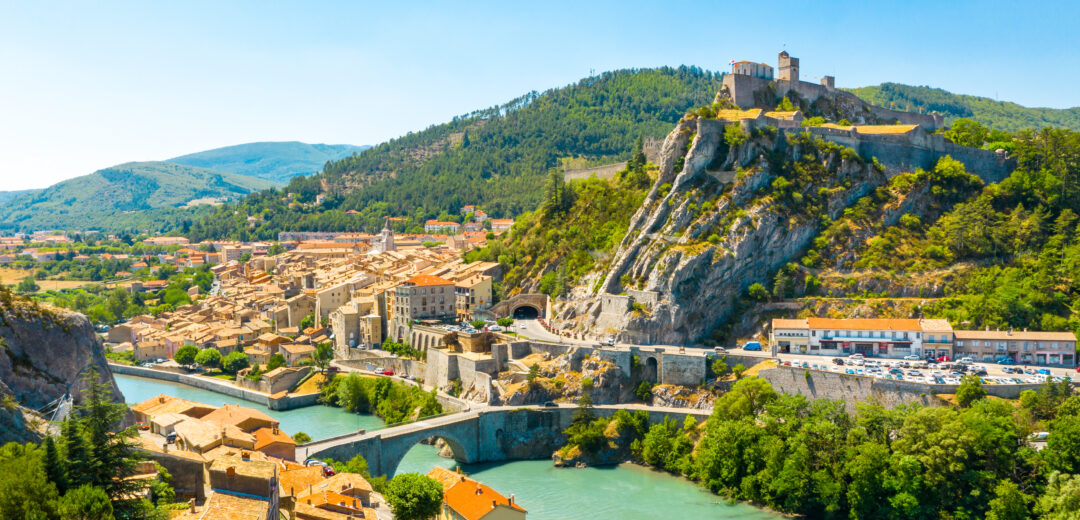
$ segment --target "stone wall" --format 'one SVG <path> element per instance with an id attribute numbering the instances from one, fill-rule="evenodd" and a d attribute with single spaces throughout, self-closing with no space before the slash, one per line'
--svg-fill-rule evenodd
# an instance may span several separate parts
<path id="1" fill-rule="evenodd" d="M 240 387 L 231 383 L 211 378 L 153 369 L 144 367 L 115 364 L 109 364 L 110 369 L 115 373 L 148 378 L 183 384 L 263 405 L 273 410 L 288 410 L 317 404 L 317 394 L 313 394 L 297 396 L 288 395 L 278 399 L 272 399 L 268 394 Z"/>
<path id="2" fill-rule="evenodd" d="M 759 375 L 780 392 L 803 395 L 809 398 L 825 398 L 844 401 L 848 409 L 853 412 L 855 403 L 871 400 L 888 407 L 904 404 L 916 404 L 931 406 L 945 404 L 936 394 L 954 394 L 959 385 L 926 384 L 908 381 L 897 381 L 871 377 L 790 367 L 779 367 L 760 371 Z M 1036 389 L 1041 385 L 1035 384 L 1014 385 L 983 385 L 988 394 L 1009 399 L 1016 399 L 1023 390 Z"/>

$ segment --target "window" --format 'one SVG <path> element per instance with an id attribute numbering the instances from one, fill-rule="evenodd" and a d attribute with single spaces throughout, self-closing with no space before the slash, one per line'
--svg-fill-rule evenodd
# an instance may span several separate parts
<path id="1" fill-rule="evenodd" d="M 816 331 L 812 331 L 811 334 L 814 337 L 816 337 Z"/>
<path id="2" fill-rule="evenodd" d="M 963 347 L 964 345 L 963 340 L 957 340 L 956 342 L 956 346 L 959 347 Z"/>

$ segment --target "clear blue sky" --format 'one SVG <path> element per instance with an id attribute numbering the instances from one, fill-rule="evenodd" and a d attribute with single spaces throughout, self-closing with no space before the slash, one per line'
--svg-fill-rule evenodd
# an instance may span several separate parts
<path id="1" fill-rule="evenodd" d="M 161 159 L 220 146 L 263 140 L 374 144 L 478 108 L 502 103 L 525 92 L 570 84 L 595 70 L 687 64 L 724 71 L 732 58 L 773 62 L 782 46 L 801 60 L 803 77 L 835 74 L 838 86 L 861 86 L 889 81 L 928 85 L 1035 106 L 1066 107 L 1080 105 L 1076 4 L 969 2 L 715 2 L 388 2 L 382 3 L 338 2 L 35 2 L 0 0 L 0 190 L 41 187 L 121 162 Z"/>

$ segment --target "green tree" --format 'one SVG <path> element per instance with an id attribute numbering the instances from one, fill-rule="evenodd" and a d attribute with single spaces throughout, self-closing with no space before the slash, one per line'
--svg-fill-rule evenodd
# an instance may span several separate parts
<path id="1" fill-rule="evenodd" d="M 487 324 L 488 323 L 483 320 L 474 320 L 470 322 L 469 321 L 470 326 L 475 329 L 480 330 L 482 330 Z"/>
<path id="2" fill-rule="evenodd" d="M 45 437 L 44 444 L 44 467 L 50 482 L 52 482 L 60 493 L 66 492 L 67 488 L 67 484 L 66 461 L 62 460 L 52 435 Z"/>
<path id="3" fill-rule="evenodd" d="M 443 490 L 441 483 L 424 475 L 416 473 L 404 473 L 394 477 L 388 484 L 385 496 L 396 519 L 403 520 L 424 520 L 434 517 L 441 509 Z"/>
<path id="4" fill-rule="evenodd" d="M 742 363 L 738 363 L 732 368 L 732 372 L 737 379 L 741 379 L 743 375 L 747 369 Z"/>
<path id="5" fill-rule="evenodd" d="M 217 368 L 222 366 L 222 357 L 221 352 L 214 348 L 207 348 L 199 351 L 193 360 L 201 366 L 211 368 Z"/>
<path id="6" fill-rule="evenodd" d="M 977 376 L 971 375 L 966 375 L 961 379 L 961 383 L 958 388 L 955 395 L 959 406 L 963 408 L 969 407 L 976 401 L 985 398 L 987 394 L 985 389 L 982 386 L 981 380 Z"/>
<path id="7" fill-rule="evenodd" d="M 1048 463 L 1051 469 L 1072 474 L 1080 473 L 1080 416 L 1061 416 L 1052 422 L 1048 431 L 1047 445 L 1041 453 Z"/>
<path id="8" fill-rule="evenodd" d="M 712 373 L 715 378 L 721 378 L 725 376 L 730 372 L 730 368 L 726 362 L 726 358 L 718 358 L 713 361 L 711 365 L 711 369 Z"/>
<path id="9" fill-rule="evenodd" d="M 756 301 L 763 302 L 768 301 L 769 297 L 769 292 L 761 283 L 755 283 L 750 285 L 748 289 L 748 294 L 750 298 Z"/>
<path id="10" fill-rule="evenodd" d="M 641 401 L 650 402 L 652 398 L 652 390 L 653 384 L 646 380 L 644 380 L 639 382 L 634 392 L 635 396 Z"/>
<path id="11" fill-rule="evenodd" d="M 185 345 L 180 347 L 174 355 L 174 360 L 181 365 L 190 365 L 195 362 L 197 356 L 200 353 L 198 347 L 191 345 Z"/>
<path id="12" fill-rule="evenodd" d="M 266 367 L 266 371 L 274 370 L 285 365 L 285 359 L 283 355 L 278 353 L 271 356 L 268 362 Z"/>
<path id="13" fill-rule="evenodd" d="M 313 364 L 318 368 L 325 369 L 334 358 L 333 342 L 322 342 L 317 345 L 312 357 Z"/>
<path id="14" fill-rule="evenodd" d="M 1030 509 L 1032 501 L 1032 497 L 1023 493 L 1015 483 L 1009 480 L 1000 480 L 994 490 L 994 498 L 989 501 L 990 508 L 986 515 L 986 520 L 1024 520 L 1030 518 Z"/>
<path id="15" fill-rule="evenodd" d="M 540 372 L 540 368 L 538 364 L 534 363 L 529 367 L 529 371 L 527 377 L 527 383 L 530 389 L 534 387 L 538 376 Z"/>
<path id="16" fill-rule="evenodd" d="M 23 278 L 17 285 L 15 289 L 19 292 L 24 294 L 29 293 L 37 292 L 40 288 L 32 276 Z"/>
<path id="17" fill-rule="evenodd" d="M 48 479 L 42 463 L 42 453 L 32 444 L 21 445 L 16 443 L 9 443 L 0 448 L 0 514 L 3 518 L 35 520 L 50 520 L 57 517 L 56 512 L 58 494 L 55 486 Z"/>
<path id="18" fill-rule="evenodd" d="M 1080 517 L 1080 475 L 1071 475 L 1055 471 L 1050 474 L 1046 488 L 1043 494 L 1039 497 L 1036 508 L 1042 520 L 1072 520 Z"/>
<path id="19" fill-rule="evenodd" d="M 295 433 L 292 437 L 294 441 L 298 444 L 303 444 L 311 442 L 311 437 L 304 432 L 300 431 Z"/>
<path id="20" fill-rule="evenodd" d="M 303 317 L 300 322 L 299 328 L 301 332 L 309 328 L 314 327 L 315 323 L 315 317 L 314 312 L 310 314 Z"/>
<path id="21" fill-rule="evenodd" d="M 237 351 L 238 352 L 233 352 L 226 356 L 222 362 L 222 368 L 225 373 L 235 374 L 242 370 L 251 366 L 247 355 L 243 352 Z"/>
<path id="22" fill-rule="evenodd" d="M 504 317 L 502 318 L 498 318 L 496 321 L 497 325 L 501 327 L 507 327 L 512 325 L 514 320 L 512 318 L 508 317 Z"/>
<path id="23" fill-rule="evenodd" d="M 88 485 L 84 485 L 67 492 L 60 501 L 58 509 L 61 517 L 65 519 L 78 520 L 113 520 L 113 507 L 109 497 L 103 489 Z"/>

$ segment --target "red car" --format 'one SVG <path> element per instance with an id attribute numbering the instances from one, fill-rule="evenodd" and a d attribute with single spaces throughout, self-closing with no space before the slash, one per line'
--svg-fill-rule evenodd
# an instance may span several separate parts
<path id="1" fill-rule="evenodd" d="M 948 356 L 940 356 L 942 357 L 938 357 L 937 360 L 939 362 L 946 362 L 950 361 Z"/>
<path id="2" fill-rule="evenodd" d="M 382 372 L 383 375 L 392 376 L 394 375 L 394 371 L 392 369 L 388 369 Z"/>

